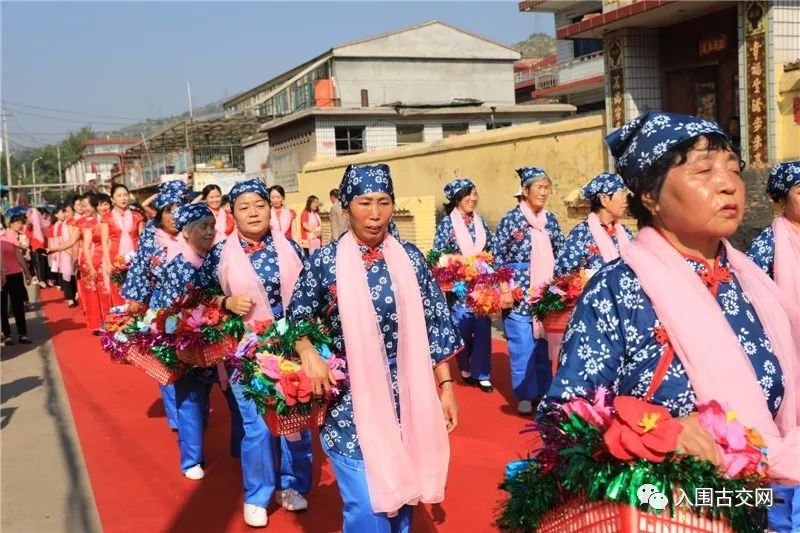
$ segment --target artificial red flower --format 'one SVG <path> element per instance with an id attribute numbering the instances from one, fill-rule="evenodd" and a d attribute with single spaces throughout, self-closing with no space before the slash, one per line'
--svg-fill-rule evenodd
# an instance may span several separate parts
<path id="1" fill-rule="evenodd" d="M 524 235 L 522 231 L 521 230 L 517 230 L 512 233 L 512 237 L 516 240 L 523 240 Z"/>
<path id="2" fill-rule="evenodd" d="M 273 322 L 272 320 L 266 320 L 262 321 L 253 321 L 252 328 L 255 333 L 260 336 L 263 335 L 267 328 L 271 326 Z"/>
<path id="3" fill-rule="evenodd" d="M 263 250 L 266 246 L 262 241 L 257 243 L 249 244 L 244 247 L 244 251 L 247 255 L 251 255 L 257 252 Z"/>
<path id="4" fill-rule="evenodd" d="M 601 253 L 598 245 L 594 243 L 592 243 L 587 245 L 587 249 L 590 254 L 593 255 L 601 255 Z"/>
<path id="5" fill-rule="evenodd" d="M 152 263 L 157 266 L 160 266 L 162 263 L 161 259 L 156 255 L 152 255 L 151 258 Z"/>
<path id="6" fill-rule="evenodd" d="M 221 308 L 213 306 L 215 307 L 206 307 L 203 314 L 210 324 L 210 325 L 214 325 L 218 324 L 221 318 Z"/>
<path id="7" fill-rule="evenodd" d="M 656 342 L 661 345 L 665 345 L 670 342 L 669 337 L 664 327 L 659 325 L 654 327 L 653 331 Z"/>
<path id="8" fill-rule="evenodd" d="M 287 406 L 294 406 L 297 402 L 304 403 L 308 403 L 311 399 L 313 389 L 311 381 L 303 371 L 286 373 L 281 376 L 280 384 L 284 395 L 285 401 Z"/>
<path id="9" fill-rule="evenodd" d="M 383 253 L 375 249 L 369 249 L 368 251 L 362 254 L 362 259 L 365 264 L 367 269 L 371 268 L 375 262 L 383 258 Z"/>
<path id="10" fill-rule="evenodd" d="M 611 454 L 616 458 L 627 461 L 640 458 L 657 463 L 662 462 L 667 454 L 675 451 L 678 436 L 682 430 L 682 425 L 674 419 L 666 408 L 652 404 L 631 396 L 617 396 L 613 403 L 616 413 L 603 438 Z"/>

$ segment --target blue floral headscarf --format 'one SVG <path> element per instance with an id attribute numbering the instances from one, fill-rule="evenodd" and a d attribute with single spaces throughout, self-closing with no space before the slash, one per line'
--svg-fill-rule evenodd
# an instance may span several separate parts
<path id="1" fill-rule="evenodd" d="M 229 201 L 232 207 L 234 205 L 237 198 L 242 194 L 250 192 L 255 193 L 267 200 L 269 199 L 269 190 L 265 184 L 258 178 L 252 178 L 245 181 L 238 182 L 233 186 L 228 195 Z"/>
<path id="2" fill-rule="evenodd" d="M 665 112 L 647 112 L 637 117 L 606 137 L 605 141 L 616 161 L 616 168 L 627 186 L 634 191 L 638 189 L 638 179 L 646 171 L 662 156 L 669 150 L 681 142 L 707 134 L 717 134 L 729 140 L 728 136 L 717 123 L 692 116 Z"/>
<path id="3" fill-rule="evenodd" d="M 215 217 L 208 206 L 202 203 L 190 204 L 178 207 L 174 212 L 175 227 L 179 231 L 183 230 L 190 223 L 195 222 L 207 217 Z"/>
<path id="4" fill-rule="evenodd" d="M 594 178 L 581 189 L 581 193 L 583 197 L 590 201 L 602 195 L 606 195 L 610 196 L 618 191 L 626 188 L 622 179 L 619 175 L 607 172 L 603 172 Z"/>
<path id="5" fill-rule="evenodd" d="M 388 165 L 384 164 L 370 165 L 349 165 L 345 171 L 340 187 L 340 201 L 343 208 L 347 208 L 352 201 L 357 197 L 362 195 L 383 192 L 387 194 L 394 200 L 394 196 L 393 183 Z"/>
<path id="6" fill-rule="evenodd" d="M 800 161 L 790 161 L 775 165 L 770 172 L 767 184 L 767 192 L 774 201 L 779 201 L 785 197 L 791 188 L 800 183 Z"/>
<path id="7" fill-rule="evenodd" d="M 443 190 L 446 198 L 448 201 L 452 201 L 455 197 L 462 189 L 467 188 L 475 188 L 474 183 L 468 178 L 460 178 L 452 181 L 446 184 Z"/>

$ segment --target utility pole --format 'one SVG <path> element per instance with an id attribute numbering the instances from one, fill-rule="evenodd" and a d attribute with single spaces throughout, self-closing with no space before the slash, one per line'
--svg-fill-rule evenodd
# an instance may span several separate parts
<path id="1" fill-rule="evenodd" d="M 6 168 L 7 177 L 6 175 L 9 198 L 9 205 L 14 205 L 11 173 L 9 141 L 7 123 L 8 112 L 2 111 L 3 132 L 4 138 L 4 145 Z"/>
<path id="2" fill-rule="evenodd" d="M 62 172 L 60 146 L 61 145 L 56 145 L 57 151 L 58 162 L 58 166 L 59 182 L 62 186 L 60 190 L 60 199 L 63 203 L 64 197 L 64 177 Z"/>
<path id="3" fill-rule="evenodd" d="M 35 165 L 37 161 L 41 159 L 41 156 L 33 160 L 31 164 L 32 166 L 32 186 L 33 184 L 32 193 L 32 202 L 33 206 L 36 206 L 37 193 L 36 188 L 36 180 Z"/>
<path id="4" fill-rule="evenodd" d="M 191 154 L 192 176 L 196 166 L 194 145 L 193 142 L 193 108 L 191 94 L 191 89 L 189 81 L 187 81 L 187 88 L 190 118 L 191 142 L 188 143 Z"/>

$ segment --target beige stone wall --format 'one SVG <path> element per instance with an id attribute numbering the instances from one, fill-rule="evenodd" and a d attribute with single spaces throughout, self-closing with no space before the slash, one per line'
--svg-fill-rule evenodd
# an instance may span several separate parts
<path id="1" fill-rule="evenodd" d="M 607 151 L 603 142 L 604 118 L 600 113 L 544 124 L 527 124 L 384 151 L 307 163 L 298 176 L 300 192 L 287 194 L 287 203 L 299 212 L 309 194 L 315 194 L 322 200 L 324 212 L 328 207 L 328 190 L 338 186 L 347 164 L 364 164 L 387 163 L 391 168 L 399 209 L 406 209 L 413 214 L 414 224 L 407 224 L 404 216 L 397 217 L 401 234 L 424 249 L 430 246 L 435 225 L 433 209 L 441 216 L 444 199 L 442 187 L 455 177 L 468 176 L 476 183 L 480 197 L 479 212 L 494 230 L 501 216 L 515 205 L 513 195 L 520 185 L 514 169 L 526 165 L 541 166 L 553 179 L 554 189 L 547 208 L 556 213 L 566 232 L 582 219 L 585 213 L 569 208 L 565 201 L 577 188 L 607 167 Z"/>

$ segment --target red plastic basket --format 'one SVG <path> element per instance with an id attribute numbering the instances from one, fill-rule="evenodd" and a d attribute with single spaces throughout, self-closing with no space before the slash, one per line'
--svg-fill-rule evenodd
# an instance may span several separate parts
<path id="1" fill-rule="evenodd" d="M 177 357 L 183 362 L 190 366 L 204 367 L 209 367 L 228 358 L 231 354 L 235 352 L 238 342 L 232 337 L 226 336 L 221 341 L 210 344 L 205 344 L 198 348 L 187 350 L 177 350 Z"/>
<path id="2" fill-rule="evenodd" d="M 314 429 L 320 427 L 324 422 L 328 405 L 315 405 L 310 413 L 305 415 L 295 414 L 287 416 L 278 415 L 276 411 L 272 409 L 268 410 L 264 416 L 271 433 L 277 436 L 285 435 L 309 429 Z"/>
<path id="3" fill-rule="evenodd" d="M 724 520 L 715 520 L 699 517 L 689 509 L 676 508 L 675 516 L 671 516 L 667 510 L 659 515 L 641 511 L 632 506 L 613 502 L 590 502 L 583 498 L 577 498 L 553 510 L 544 517 L 537 530 L 538 533 L 643 533 L 647 532 L 670 533 L 734 533 L 733 529 Z"/>
<path id="4" fill-rule="evenodd" d="M 157 381 L 160 385 L 168 385 L 173 383 L 179 379 L 184 373 L 184 367 L 181 365 L 174 369 L 169 369 L 150 352 L 139 347 L 135 347 L 128 352 L 128 361 L 139 369 L 144 370 L 146 374 Z"/>
<path id="5" fill-rule="evenodd" d="M 546 314 L 541 320 L 543 326 L 546 332 L 551 333 L 562 333 L 566 332 L 567 326 L 575 305 L 571 305 L 560 311 L 556 311 Z"/>

